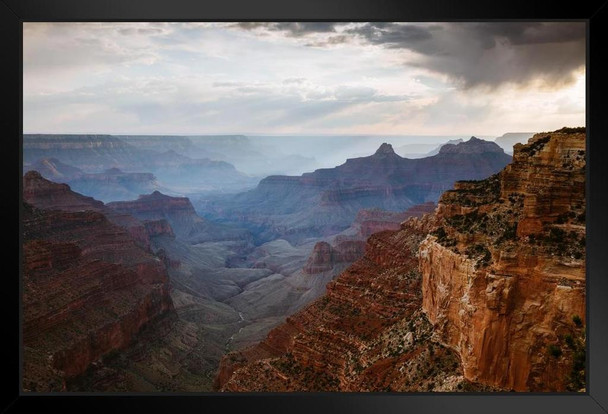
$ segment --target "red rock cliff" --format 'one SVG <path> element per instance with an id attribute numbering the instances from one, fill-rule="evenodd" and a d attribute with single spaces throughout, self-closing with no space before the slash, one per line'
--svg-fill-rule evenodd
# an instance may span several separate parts
<path id="1" fill-rule="evenodd" d="M 437 211 L 438 224 L 432 236 L 423 241 L 420 248 L 420 267 L 423 277 L 423 309 L 434 326 L 437 339 L 460 353 L 465 377 L 470 380 L 517 391 L 562 391 L 581 387 L 576 359 L 580 368 L 582 332 L 585 316 L 585 133 L 574 131 L 536 134 L 526 145 L 515 145 L 513 162 L 501 172 L 483 181 L 459 183 L 441 197 Z"/>
<path id="2" fill-rule="evenodd" d="M 149 235 L 141 222 L 129 214 L 117 212 L 109 208 L 102 202 L 91 197 L 88 197 L 71 190 L 71 187 L 67 184 L 50 181 L 42 177 L 40 173 L 36 171 L 28 171 L 23 178 L 23 200 L 38 208 L 45 209 L 69 211 L 75 212 L 89 210 L 99 212 L 108 218 L 114 224 L 124 227 L 138 243 L 138 244 L 148 251 L 150 244 Z"/>
<path id="3" fill-rule="evenodd" d="M 416 252 L 431 225 L 431 217 L 420 219 L 411 219 L 404 223 L 400 231 L 387 231 L 375 234 L 368 239 L 365 256 L 357 261 L 328 286 L 326 295 L 291 317 L 283 324 L 272 330 L 264 341 L 253 347 L 227 355 L 222 359 L 215 386 L 222 391 L 435 391 L 474 388 L 463 378 L 456 353 L 430 339 L 432 328 L 421 312 L 421 277 L 418 271 Z"/>
<path id="4" fill-rule="evenodd" d="M 387 230 L 399 230 L 402 222 L 411 217 L 421 217 L 425 214 L 434 211 L 435 203 L 429 202 L 422 204 L 416 205 L 403 212 L 394 212 L 378 209 L 363 209 L 359 211 L 355 220 L 349 229 L 334 237 L 332 243 L 323 241 L 316 244 L 303 270 L 307 274 L 316 274 L 332 270 L 336 264 L 349 264 L 354 262 L 364 255 L 367 240 L 372 234 Z"/>
<path id="5" fill-rule="evenodd" d="M 76 209 L 72 201 L 80 199 L 65 186 L 60 188 L 65 198 L 54 198 L 53 205 L 66 205 L 72 211 L 39 209 L 25 202 L 23 213 L 23 336 L 24 356 L 23 389 L 34 391 L 64 391 L 66 380 L 81 374 L 95 361 L 111 352 L 126 347 L 145 325 L 174 308 L 169 293 L 169 281 L 163 262 L 139 246 L 127 230 L 113 223 L 99 211 L 92 211 L 87 203 Z M 58 196 L 58 190 L 31 175 L 25 185 L 25 198 L 43 204 L 44 197 L 34 187 L 53 198 Z"/>
<path id="6" fill-rule="evenodd" d="M 454 190 L 444 193 L 435 214 L 406 221 L 397 232 L 386 231 L 370 236 L 363 256 L 327 287 L 327 294 L 271 331 L 265 340 L 253 347 L 223 357 L 214 385 L 221 391 L 463 391 L 488 390 L 547 391 L 579 390 L 584 388 L 585 308 L 585 132 L 578 129 L 569 129 L 534 136 L 527 145 L 516 146 L 513 164 L 485 180 L 456 183 Z M 319 264 L 326 263 L 332 252 L 325 245 L 316 250 Z"/>

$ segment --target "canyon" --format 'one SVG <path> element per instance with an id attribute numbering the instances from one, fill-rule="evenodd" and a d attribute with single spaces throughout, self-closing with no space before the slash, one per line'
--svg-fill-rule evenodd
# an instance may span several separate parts
<path id="1" fill-rule="evenodd" d="M 141 219 L 112 208 L 99 201 L 72 191 L 68 184 L 49 182 L 34 170 L 23 177 L 24 219 L 24 363 L 24 389 L 32 391 L 110 391 L 171 389 L 176 390 L 209 389 L 208 371 L 214 370 L 230 334 L 238 328 L 239 314 L 230 307 L 184 287 L 175 276 L 177 270 L 188 269 L 190 263 L 177 261 L 156 245 L 158 239 L 196 251 L 196 247 L 179 239 L 169 221 L 180 224 L 191 223 L 196 230 L 197 219 L 187 199 L 152 194 L 156 201 Z M 242 272 L 235 276 L 243 284 L 248 279 Z M 198 253 L 209 262 L 212 255 Z"/>
<path id="2" fill-rule="evenodd" d="M 366 241 L 365 254 L 327 286 L 327 293 L 271 331 L 261 343 L 223 356 L 214 385 L 219 391 L 481 391 L 584 391 L 585 329 L 585 223 L 585 128 L 567 128 L 533 136 L 526 145 L 515 144 L 513 162 L 485 180 L 456 182 L 454 189 L 443 194 L 434 213 L 405 221 L 399 230 L 375 233 Z M 316 253 L 322 265 L 332 252 L 323 244 Z"/>
<path id="3" fill-rule="evenodd" d="M 190 158 L 177 151 L 199 154 L 195 138 L 177 139 L 173 150 L 162 137 L 91 136 L 83 142 L 71 136 L 29 140 L 38 152 L 24 166 L 23 193 L 25 229 L 24 279 L 28 284 L 27 374 L 23 386 L 30 390 L 113 391 L 411 391 L 584 390 L 585 275 L 585 129 L 567 129 L 533 136 L 526 145 L 516 144 L 512 158 L 494 143 L 474 138 L 442 144 L 435 155 L 414 159 L 399 157 L 390 144 L 383 144 L 370 156 L 348 159 L 344 164 L 296 176 L 268 176 L 254 189 L 234 194 L 207 194 L 201 186 L 188 197 L 160 183 L 155 173 L 185 175 L 184 189 L 197 174 L 187 175 Z M 83 326 L 78 317 L 87 312 L 95 320 Z M 135 162 L 125 172 L 116 162 Z M 94 172 L 90 166 L 107 167 L 111 158 L 114 166 Z M 152 153 L 146 168 L 134 171 Z M 64 150 L 72 157 L 52 158 Z M 44 297 L 55 298 L 43 306 Z M 106 203 L 92 196 L 102 194 Z"/>
<path id="4" fill-rule="evenodd" d="M 114 224 L 100 212 L 91 210 L 72 211 L 37 208 L 25 201 L 23 208 L 23 357 L 23 388 L 30 391 L 65 391 L 68 380 L 82 374 L 98 359 L 129 346 L 144 327 L 173 313 L 173 303 L 169 294 L 169 280 L 164 263 L 140 246 L 127 230 Z"/>
<path id="5" fill-rule="evenodd" d="M 158 144 L 160 140 L 153 137 L 133 141 L 110 135 L 63 135 L 25 134 L 23 138 L 23 172 L 34 169 L 50 180 L 59 177 L 65 182 L 71 181 L 63 177 L 63 172 L 75 173 L 79 169 L 84 175 L 72 176 L 74 187 L 83 191 L 95 191 L 97 194 L 85 194 L 98 197 L 106 201 L 126 200 L 154 189 L 161 189 L 176 194 L 185 194 L 189 192 L 237 191 L 252 187 L 258 182 L 257 178 L 241 172 L 228 162 L 204 157 L 205 151 L 194 144 L 186 137 L 171 137 L 169 147 Z M 97 186 L 100 181 L 104 184 L 103 189 Z M 55 169 L 52 164 L 60 166 Z"/>

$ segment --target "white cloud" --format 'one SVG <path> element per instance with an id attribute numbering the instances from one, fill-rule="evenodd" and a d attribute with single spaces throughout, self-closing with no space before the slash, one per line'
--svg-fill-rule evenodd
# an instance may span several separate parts
<path id="1" fill-rule="evenodd" d="M 416 52 L 401 48 L 388 48 L 360 41 L 327 41 L 363 24 L 342 25 L 334 31 L 309 32 L 296 28 L 293 36 L 259 27 L 255 30 L 243 30 L 229 23 L 24 23 L 24 133 L 148 133 L 153 134 L 254 133 L 455 134 L 476 130 L 480 134 L 501 134 L 506 131 L 548 129 L 546 125 L 581 125 L 584 121 L 584 76 L 575 83 L 549 89 L 540 84 L 529 84 L 523 89 L 508 84 L 488 89 L 463 90 L 453 83 L 450 76 L 409 64 L 415 61 Z M 413 30 L 408 36 L 422 36 Z"/>

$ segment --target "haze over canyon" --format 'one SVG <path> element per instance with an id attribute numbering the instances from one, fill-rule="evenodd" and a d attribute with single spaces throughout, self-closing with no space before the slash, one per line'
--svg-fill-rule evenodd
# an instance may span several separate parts
<path id="1" fill-rule="evenodd" d="M 31 391 L 468 391 L 474 390 L 577 391 L 584 388 L 585 262 L 585 128 L 566 128 L 542 134 L 507 134 L 494 140 L 474 137 L 433 137 L 423 146 L 416 137 L 319 137 L 23 135 L 23 229 L 24 390 Z M 333 150 L 302 154 L 302 146 L 325 142 Z"/>

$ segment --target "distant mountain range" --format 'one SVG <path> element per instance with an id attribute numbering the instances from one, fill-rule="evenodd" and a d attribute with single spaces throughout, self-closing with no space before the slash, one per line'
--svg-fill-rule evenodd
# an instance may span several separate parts
<path id="1" fill-rule="evenodd" d="M 71 189 L 77 192 L 105 202 L 136 198 L 142 194 L 150 193 L 156 190 L 161 190 L 172 193 L 169 189 L 165 188 L 159 184 L 153 173 L 125 172 L 117 168 L 111 168 L 99 173 L 86 173 L 79 168 L 64 163 L 55 158 L 44 158 L 24 167 L 24 172 L 31 171 L 37 171 L 44 177 L 54 182 L 61 183 L 68 183 Z"/>
<path id="2" fill-rule="evenodd" d="M 408 144 L 398 147 L 395 152 L 405 158 L 422 158 L 435 155 L 439 153 L 440 149 L 445 145 L 450 144 L 457 144 L 464 141 L 462 139 L 453 139 L 439 145 L 435 144 Z"/>
<path id="3" fill-rule="evenodd" d="M 298 176 L 270 176 L 262 180 L 255 189 L 231 196 L 227 196 L 199 207 L 203 214 L 230 221 L 236 220 L 258 228 L 261 237 L 271 239 L 279 236 L 297 243 L 311 237 L 320 237 L 340 232 L 351 224 L 359 210 L 373 207 L 391 211 L 403 211 L 414 205 L 430 201 L 436 202 L 443 191 L 450 189 L 456 180 L 484 178 L 501 170 L 511 159 L 497 144 L 472 137 L 468 141 L 457 144 L 447 144 L 441 147 L 438 154 L 427 158 L 415 159 L 403 158 L 396 154 L 390 144 L 384 142 L 372 156 L 349 159 L 343 164 L 334 168 L 321 169 Z"/>
<path id="4" fill-rule="evenodd" d="M 125 140 L 109 135 L 24 135 L 23 148 L 24 171 L 37 170 L 48 179 L 64 182 L 71 182 L 77 190 L 105 201 L 123 200 L 159 189 L 169 192 L 168 187 L 176 193 L 201 192 L 233 192 L 253 187 L 259 180 L 238 171 L 231 163 L 205 158 L 194 158 L 203 151 L 184 137 L 174 137 L 170 139 L 153 139 L 151 143 L 146 137 L 129 140 Z M 150 173 L 156 176 L 126 175 L 132 173 Z M 91 185 L 92 180 L 96 182 L 99 187 Z M 116 168 L 123 175 L 119 177 Z M 90 174 L 106 174 L 94 176 Z M 109 174 L 108 170 L 115 172 Z"/>

